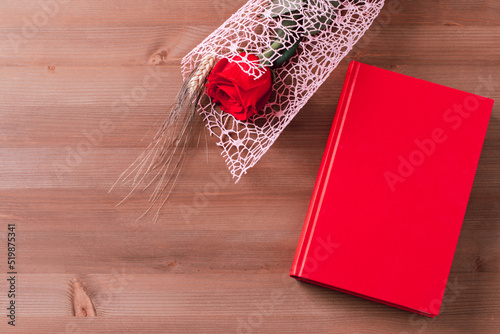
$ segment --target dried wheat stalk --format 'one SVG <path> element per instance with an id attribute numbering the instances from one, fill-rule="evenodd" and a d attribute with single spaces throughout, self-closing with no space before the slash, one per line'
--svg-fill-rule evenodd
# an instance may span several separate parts
<path id="1" fill-rule="evenodd" d="M 154 223 L 158 218 L 159 212 L 171 194 L 181 170 L 187 148 L 191 139 L 197 106 L 204 92 L 204 86 L 206 79 L 216 62 L 215 56 L 209 55 L 203 58 L 197 66 L 186 79 L 176 99 L 176 103 L 172 106 L 169 114 L 150 144 L 140 156 L 120 176 L 113 186 L 110 191 L 119 183 L 123 184 L 132 183 L 132 189 L 129 193 L 118 205 L 124 202 L 136 190 L 143 185 L 143 190 L 153 186 L 152 194 L 149 199 L 150 204 L 148 208 L 138 219 L 146 215 L 163 196 L 162 200 L 153 218 Z"/>

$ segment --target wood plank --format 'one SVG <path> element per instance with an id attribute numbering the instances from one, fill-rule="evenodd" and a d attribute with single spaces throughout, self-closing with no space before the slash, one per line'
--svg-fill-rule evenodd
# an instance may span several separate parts
<path id="1" fill-rule="evenodd" d="M 219 1 L 205 0 L 199 0 L 187 2 L 182 0 L 155 1 L 111 0 L 104 2 L 97 0 L 88 0 L 84 2 L 69 1 L 65 5 L 63 0 L 56 0 L 60 5 L 58 11 L 56 6 L 50 6 L 50 0 L 41 1 L 36 3 L 30 0 L 2 0 L 2 19 L 0 27 L 18 27 L 23 24 L 24 19 L 33 20 L 33 16 L 42 10 L 51 14 L 49 24 L 56 27 L 87 26 L 100 26 L 104 27 L 121 26 L 129 26 L 133 23 L 138 26 L 154 26 L 169 25 L 179 23 L 192 23 L 209 22 L 213 24 L 221 23 L 225 20 L 246 2 L 245 0 L 223 0 Z M 425 0 L 417 2 L 410 0 L 387 0 L 382 16 L 377 21 L 382 22 L 387 22 L 389 13 L 391 24 L 402 25 L 479 25 L 484 26 L 500 24 L 498 14 L 500 7 L 497 0 L 470 1 L 466 0 L 442 0 L 438 2 L 431 0 Z M 41 4 L 47 4 L 45 11 Z"/>
<path id="2" fill-rule="evenodd" d="M 88 223 L 93 214 L 75 213 L 73 217 L 67 217 L 68 224 L 79 226 L 67 231 L 69 227 L 42 229 L 47 223 L 42 221 L 40 228 L 43 232 L 25 231 L 26 225 L 39 223 L 30 217 L 18 224 L 19 246 L 24 252 L 18 258 L 25 274 L 38 273 L 54 273 L 63 274 L 67 272 L 85 273 L 90 267 L 96 273 L 109 273 L 126 264 L 129 273 L 140 274 L 154 274 L 160 272 L 190 274 L 231 274 L 235 273 L 249 274 L 285 272 L 290 268 L 300 232 L 302 217 L 290 219 L 289 225 L 294 225 L 295 229 L 282 230 L 287 227 L 280 221 L 278 226 L 268 224 L 271 208 L 278 209 L 281 203 L 275 206 L 262 207 L 263 214 L 253 214 L 256 219 L 251 219 L 247 216 L 234 219 L 236 214 L 234 209 L 225 215 L 220 214 L 220 219 L 217 225 L 206 227 L 200 218 L 192 217 L 190 221 L 184 221 L 178 211 L 173 208 L 169 225 L 160 227 L 145 222 L 130 226 L 122 217 L 111 220 L 114 225 L 97 228 Z M 485 272 L 496 273 L 500 272 L 500 249 L 498 242 L 500 231 L 480 231 L 464 229 L 461 234 L 455 257 L 452 273 L 480 273 Z M 6 244 L 6 236 L 1 238 Z M 58 245 L 49 248 L 45 245 Z M 257 220 L 266 222 L 258 224 Z M 40 248 L 46 251 L 40 253 Z"/>
<path id="3" fill-rule="evenodd" d="M 414 316 L 407 312 L 356 297 L 293 280 L 286 273 L 262 274 L 224 274 L 202 275 L 166 274 L 144 275 L 117 271 L 110 274 L 76 275 L 69 274 L 57 275 L 26 275 L 21 287 L 25 292 L 24 296 L 36 294 L 40 299 L 22 298 L 23 304 L 20 310 L 32 315 L 19 328 L 23 334 L 35 331 L 62 333 L 73 325 L 82 332 L 114 333 L 136 330 L 163 334 L 166 325 L 170 332 L 240 332 L 251 331 L 270 333 L 278 328 L 286 332 L 293 332 L 298 328 L 307 328 L 314 332 L 369 332 L 376 328 L 382 332 L 469 333 L 480 325 L 484 332 L 494 332 L 499 324 L 497 319 L 489 317 L 486 312 L 498 312 L 498 291 L 489 291 L 486 287 L 499 279 L 499 274 L 462 274 L 452 275 L 444 300 L 443 312 L 436 320 Z M 67 282 L 76 277 L 84 283 L 93 296 L 97 309 L 101 311 L 96 318 L 76 318 L 71 315 L 72 310 L 68 298 Z M 456 315 L 471 319 L 456 323 Z"/>
<path id="4" fill-rule="evenodd" d="M 38 33 L 35 39 L 0 39 L 1 60 L 4 65 L 15 66 L 37 65 L 44 66 L 106 66 L 143 65 L 152 62 L 178 61 L 215 29 L 218 25 L 173 26 L 98 28 L 56 28 L 48 27 Z M 401 64 L 481 64 L 485 63 L 498 64 L 499 45 L 486 43 L 500 34 L 500 26 L 489 26 L 486 31 L 476 26 L 431 27 L 425 26 L 388 26 L 381 28 L 379 33 L 368 34 L 353 51 L 355 58 L 361 61 L 368 59 L 377 65 L 385 62 Z M 1 28 L 0 35 L 7 36 L 11 33 L 22 37 L 22 28 Z M 48 48 L 54 39 L 60 42 Z"/>
<path id="5" fill-rule="evenodd" d="M 170 2 L 159 11 L 158 5 L 145 6 L 141 3 L 133 4 L 125 16 L 120 15 L 120 20 L 129 20 L 117 25 L 113 20 L 109 20 L 109 13 L 115 13 L 118 6 L 115 0 L 108 2 L 108 7 L 95 2 L 76 6 L 71 10 L 65 7 L 57 15 L 31 34 L 19 23 L 21 17 L 29 22 L 33 21 L 32 16 L 41 10 L 26 2 L 23 12 L 10 0 L 6 13 L 16 11 L 10 24 L 0 27 L 0 46 L 2 63 L 6 65 L 26 65 L 30 64 L 45 65 L 142 65 L 153 59 L 166 60 L 179 60 L 193 47 L 223 22 L 227 15 L 237 9 L 242 2 L 226 1 L 216 4 L 212 1 L 197 2 L 189 6 L 179 5 L 179 0 Z M 483 43 L 498 35 L 500 8 L 495 0 L 472 3 L 468 1 L 440 1 L 438 6 L 432 1 L 423 4 L 400 0 L 400 5 L 394 0 L 385 9 L 373 28 L 354 50 L 356 57 L 361 60 L 369 56 L 374 58 L 392 56 L 391 62 L 403 63 L 444 64 L 451 63 L 490 62 L 498 64 L 499 47 L 495 44 Z M 143 23 L 145 13 L 155 13 L 159 19 Z M 176 20 L 185 17 L 193 18 L 196 23 L 188 22 L 187 26 Z M 82 17 L 68 26 L 67 19 L 75 15 Z M 437 22 L 420 21 L 422 16 L 434 18 Z M 66 18 L 61 23 L 57 22 L 59 17 Z M 435 51 L 439 51 L 439 58 L 435 58 Z M 213 20 L 219 14 L 224 17 Z M 196 10 L 196 8 L 207 8 L 207 10 Z M 212 19 L 206 19 L 207 12 Z M 370 55 L 366 54 L 368 44 Z M 480 26 L 489 27 L 484 30 Z M 60 43 L 52 43 L 55 39 Z M 400 50 L 408 51 L 401 54 Z"/>

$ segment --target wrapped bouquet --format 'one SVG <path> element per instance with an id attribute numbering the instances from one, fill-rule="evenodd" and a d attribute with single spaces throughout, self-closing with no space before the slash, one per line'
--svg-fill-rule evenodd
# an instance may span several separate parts
<path id="1" fill-rule="evenodd" d="M 119 181 L 133 183 L 132 192 L 142 185 L 153 188 L 150 200 L 150 210 L 159 201 L 157 213 L 168 197 L 180 172 L 185 153 L 191 138 L 194 117 L 198 111 L 201 115 L 211 135 L 215 136 L 231 173 L 236 182 L 265 154 L 281 133 L 370 26 L 383 6 L 384 0 L 347 0 L 343 1 L 317 0 L 250 0 L 182 60 L 184 83 L 170 112 L 150 145 L 121 176 Z"/>

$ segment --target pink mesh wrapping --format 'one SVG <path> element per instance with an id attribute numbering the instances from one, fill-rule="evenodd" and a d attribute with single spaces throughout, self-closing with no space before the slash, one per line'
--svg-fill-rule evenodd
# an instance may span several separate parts
<path id="1" fill-rule="evenodd" d="M 263 111 L 246 121 L 238 121 L 228 114 L 223 112 L 206 98 L 200 104 L 199 109 L 211 134 L 216 137 L 232 176 L 238 181 L 247 170 L 255 165 L 275 141 L 283 130 L 317 90 L 370 26 L 383 6 L 384 1 L 338 1 L 338 7 L 332 6 L 332 1 L 320 0 L 281 0 L 281 6 L 270 1 L 250 0 L 223 24 L 181 60 L 184 79 L 206 55 L 214 55 L 217 59 L 231 58 L 244 50 L 249 53 L 262 54 L 276 37 L 277 28 L 281 28 L 286 32 L 282 40 L 292 44 L 300 38 L 298 32 L 317 30 L 315 34 L 307 34 L 302 40 L 296 54 L 281 67 L 275 70 L 276 77 L 271 98 Z M 303 18 L 300 23 L 292 29 L 283 26 L 283 22 L 292 19 L 292 11 L 283 11 L 283 4 L 290 7 Z M 257 78 L 263 73 L 254 66 L 246 67 L 251 69 L 248 73 Z M 276 53 L 268 60 L 273 63 L 280 55 Z M 302 6 L 305 1 L 308 5 Z"/>

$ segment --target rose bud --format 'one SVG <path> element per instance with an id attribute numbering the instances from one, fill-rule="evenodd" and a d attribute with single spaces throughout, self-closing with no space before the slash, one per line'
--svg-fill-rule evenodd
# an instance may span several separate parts
<path id="1" fill-rule="evenodd" d="M 248 119 L 262 110 L 267 103 L 271 95 L 272 87 L 272 73 L 270 69 L 266 67 L 260 68 L 265 72 L 257 79 L 244 71 L 250 71 L 250 66 L 260 66 L 258 57 L 252 54 L 241 53 L 241 54 L 232 58 L 232 61 L 226 58 L 221 59 L 212 70 L 207 79 L 207 93 L 211 98 L 213 102 L 220 105 L 221 110 L 232 115 L 237 119 L 243 121 Z M 245 57 L 251 64 L 242 61 Z"/>

